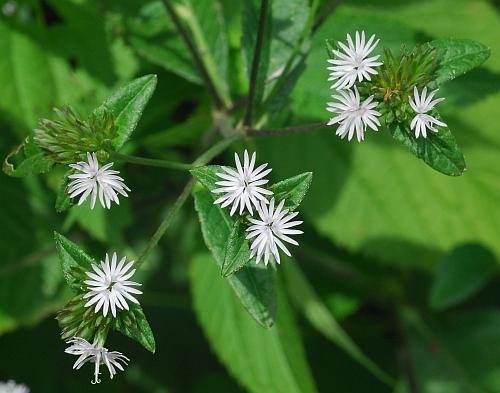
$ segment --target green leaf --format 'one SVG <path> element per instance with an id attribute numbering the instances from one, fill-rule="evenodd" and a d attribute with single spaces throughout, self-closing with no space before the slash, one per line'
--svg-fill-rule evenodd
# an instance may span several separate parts
<path id="1" fill-rule="evenodd" d="M 82 249 L 64 236 L 54 231 L 54 236 L 56 244 L 56 247 L 59 257 L 65 280 L 72 289 L 78 290 L 86 276 L 83 273 L 92 269 L 92 264 L 97 264 L 97 262 Z"/>
<path id="2" fill-rule="evenodd" d="M 274 283 L 274 271 L 261 265 L 246 266 L 227 278 L 218 278 L 228 282 L 245 308 L 258 323 L 265 327 L 273 326 L 276 309 Z M 208 248 L 212 252 L 215 262 L 222 268 L 224 261 L 226 244 L 232 228 L 233 222 L 227 211 L 214 204 L 214 195 L 204 187 L 196 186 L 193 191 L 195 202 L 195 207 L 200 220 L 203 237 Z"/>
<path id="3" fill-rule="evenodd" d="M 152 331 L 143 311 L 139 305 L 135 304 L 130 304 L 130 311 L 123 311 L 119 312 L 115 320 L 114 329 L 119 331 L 134 340 L 141 344 L 144 348 L 153 353 L 155 352 L 156 348 L 155 340 Z"/>
<path id="4" fill-rule="evenodd" d="M 251 253 L 248 244 L 248 242 L 245 238 L 245 231 L 243 225 L 242 219 L 236 219 L 231 230 L 228 240 L 221 272 L 223 277 L 226 277 L 236 272 L 249 262 Z"/>
<path id="5" fill-rule="evenodd" d="M 439 63 L 435 73 L 435 80 L 430 84 L 430 88 L 435 88 L 441 85 L 447 81 L 452 80 L 481 65 L 490 57 L 490 49 L 486 46 L 476 41 L 465 39 L 443 39 L 429 42 L 427 45 L 437 49 L 438 53 Z"/>
<path id="6" fill-rule="evenodd" d="M 54 162 L 46 158 L 43 152 L 35 143 L 32 137 L 27 137 L 24 142 L 9 154 L 5 159 L 3 163 L 3 170 L 5 174 L 14 177 L 22 177 L 34 174 L 46 173 L 53 167 Z"/>
<path id="7" fill-rule="evenodd" d="M 135 129 L 146 106 L 156 87 L 157 79 L 156 75 L 146 75 L 130 82 L 118 90 L 93 112 L 99 116 L 105 109 L 109 110 L 113 115 L 115 119 L 115 124 L 117 135 L 113 141 L 113 145 L 115 149 L 119 149 L 128 140 Z"/>
<path id="8" fill-rule="evenodd" d="M 218 165 L 208 165 L 201 167 L 195 168 L 190 170 L 191 174 L 206 188 L 210 191 L 212 191 L 219 187 L 215 183 L 221 180 L 216 174 L 219 173 L 224 173 L 222 167 Z"/>
<path id="9" fill-rule="evenodd" d="M 312 172 L 306 172 L 284 180 L 274 184 L 269 187 L 269 190 L 273 192 L 277 201 L 286 200 L 285 207 L 291 211 L 296 210 L 303 200 L 312 182 Z"/>
<path id="10" fill-rule="evenodd" d="M 295 393 L 312 393 L 316 391 L 296 325 L 284 292 L 281 287 L 278 291 L 278 311 L 276 323 L 271 329 L 263 329 L 252 320 L 235 298 L 227 282 L 221 278 L 217 268 L 206 253 L 195 257 L 190 267 L 190 278 L 194 304 L 197 316 L 210 343 L 221 360 L 232 374 L 245 388 L 254 393 L 274 393 L 278 392 Z"/>
<path id="11" fill-rule="evenodd" d="M 481 245 L 473 244 L 468 244 L 456 248 L 443 258 L 442 262 L 438 265 L 436 275 L 430 293 L 430 303 L 433 308 L 437 310 L 441 310 L 460 303 L 479 291 L 482 287 L 498 273 L 498 265 L 494 254 L 489 250 Z"/>
<path id="12" fill-rule="evenodd" d="M 296 261 L 283 266 L 287 284 L 292 301 L 296 304 L 310 323 L 315 328 L 327 338 L 336 344 L 355 360 L 383 382 L 392 385 L 393 381 L 391 377 L 374 363 L 371 359 L 367 357 L 337 322 L 325 306 L 318 297 L 313 288 L 301 270 L 296 265 Z"/>
<path id="13" fill-rule="evenodd" d="M 439 132 L 428 132 L 427 138 L 416 138 L 414 134 L 411 130 L 404 129 L 398 125 L 389 129 L 394 138 L 405 146 L 417 157 L 421 159 L 434 169 L 446 175 L 455 176 L 461 176 L 466 169 L 465 160 L 461 151 L 456 142 L 455 138 L 448 127 L 444 127 L 436 126 Z M 437 114 L 434 115 L 439 118 Z"/>
<path id="14" fill-rule="evenodd" d="M 69 209 L 73 204 L 73 202 L 69 195 L 67 191 L 67 187 L 70 180 L 68 176 L 74 172 L 72 170 L 68 170 L 64 175 L 60 183 L 56 196 L 56 200 L 55 207 L 56 211 L 60 213 L 65 211 Z"/>

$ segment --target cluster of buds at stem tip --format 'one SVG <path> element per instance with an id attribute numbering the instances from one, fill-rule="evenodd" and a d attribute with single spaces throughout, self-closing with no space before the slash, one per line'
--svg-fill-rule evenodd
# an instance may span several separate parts
<path id="1" fill-rule="evenodd" d="M 116 131 L 114 118 L 111 112 L 104 110 L 98 113 L 94 113 L 86 120 L 81 119 L 70 106 L 63 106 L 65 107 L 53 109 L 56 116 L 55 120 L 45 119 L 39 120 L 39 128 L 34 130 L 34 139 L 37 144 L 45 153 L 47 158 L 62 164 L 68 164 L 77 162 L 86 157 L 86 152 L 95 152 L 100 161 L 106 161 L 109 156 L 109 151 L 111 148 L 111 142 L 116 135 Z"/>

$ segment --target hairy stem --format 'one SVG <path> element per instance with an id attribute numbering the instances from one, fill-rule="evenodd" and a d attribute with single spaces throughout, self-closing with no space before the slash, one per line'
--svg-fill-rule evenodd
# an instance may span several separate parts
<path id="1" fill-rule="evenodd" d="M 158 167 L 177 170 L 188 170 L 192 168 L 191 164 L 177 162 L 165 160 L 145 158 L 141 157 L 122 154 L 114 151 L 111 155 L 111 158 L 118 161 L 148 166 Z"/>
<path id="2" fill-rule="evenodd" d="M 260 11 L 257 36 L 252 63 L 249 92 L 246 109 L 243 122 L 244 126 L 249 126 L 252 124 L 253 110 L 253 106 L 255 98 L 257 80 L 264 37 L 264 33 L 265 27 L 269 4 L 269 0 L 261 0 L 261 4 Z"/>
<path id="3" fill-rule="evenodd" d="M 310 124 L 298 126 L 280 128 L 264 129 L 258 129 L 246 128 L 245 132 L 247 136 L 274 136 L 292 134 L 305 133 L 314 131 L 318 129 L 325 128 L 328 126 L 324 123 L 313 123 L 315 124 Z"/>
<path id="4" fill-rule="evenodd" d="M 217 108 L 224 108 L 224 103 L 211 78 L 206 68 L 201 55 L 176 12 L 171 0 L 162 0 L 163 3 L 167 11 L 175 25 L 178 31 L 187 45 L 190 52 L 209 92 L 213 99 L 214 103 Z"/>

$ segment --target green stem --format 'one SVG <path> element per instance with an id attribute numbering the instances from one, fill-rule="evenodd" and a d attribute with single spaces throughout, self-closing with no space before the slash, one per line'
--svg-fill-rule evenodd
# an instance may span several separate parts
<path id="1" fill-rule="evenodd" d="M 158 228 L 149 241 L 145 249 L 142 254 L 136 262 L 134 267 L 138 268 L 144 261 L 148 256 L 153 249 L 158 243 L 161 238 L 169 227 L 173 220 L 176 214 L 185 203 L 189 195 L 194 184 L 194 178 L 191 178 L 187 183 L 184 188 L 182 192 L 179 196 L 174 204 L 167 212 L 164 218 Z"/>
<path id="2" fill-rule="evenodd" d="M 158 167 L 177 170 L 188 170 L 192 168 L 191 164 L 177 162 L 157 159 L 144 158 L 142 157 L 127 155 L 116 152 L 111 153 L 111 158 L 118 161 L 148 166 Z"/>
<path id="3" fill-rule="evenodd" d="M 315 123 L 313 124 L 309 124 L 298 126 L 280 128 L 264 129 L 258 129 L 246 128 L 245 132 L 247 136 L 274 136 L 292 134 L 311 132 L 328 126 L 324 123 Z"/>
<path id="4" fill-rule="evenodd" d="M 224 139 L 215 144 L 202 154 L 193 162 L 192 167 L 196 167 L 201 166 L 208 164 L 211 160 L 224 151 L 233 143 L 238 140 L 242 138 L 245 134 L 239 133 Z"/>

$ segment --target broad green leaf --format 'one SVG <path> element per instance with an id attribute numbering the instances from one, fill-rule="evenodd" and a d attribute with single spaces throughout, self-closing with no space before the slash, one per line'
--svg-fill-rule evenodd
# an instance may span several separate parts
<path id="1" fill-rule="evenodd" d="M 226 277 L 234 273 L 239 270 L 249 262 L 251 253 L 249 247 L 248 242 L 245 238 L 245 230 L 243 224 L 242 219 L 236 219 L 231 229 L 227 242 L 221 274 Z"/>
<path id="2" fill-rule="evenodd" d="M 201 56 L 208 73 L 218 92 L 226 104 L 229 104 L 228 67 L 228 46 L 225 22 L 223 18 L 222 7 L 218 0 L 182 0 L 176 4 L 176 9 L 181 19 L 185 21 L 191 32 L 195 44 Z"/>
<path id="3" fill-rule="evenodd" d="M 72 289 L 78 290 L 81 285 L 82 279 L 85 277 L 84 272 L 92 270 L 92 265 L 97 263 L 92 257 L 86 254 L 84 250 L 61 234 L 54 232 L 54 235 L 56 246 L 65 280 Z"/>
<path id="4" fill-rule="evenodd" d="M 461 151 L 457 144 L 454 136 L 448 127 L 437 127 L 438 132 L 436 133 L 429 131 L 426 139 L 422 137 L 416 138 L 412 130 L 407 130 L 398 125 L 389 129 L 394 138 L 400 142 L 405 146 L 417 157 L 421 159 L 434 169 L 444 174 L 452 176 L 461 176 L 466 169 L 465 160 Z"/>
<path id="5" fill-rule="evenodd" d="M 135 304 L 131 304 L 129 312 L 123 311 L 119 312 L 115 321 L 114 328 L 139 343 L 150 352 L 154 353 L 156 349 L 155 339 L 154 338 L 153 333 L 141 307 Z"/>
<path id="6" fill-rule="evenodd" d="M 117 135 L 113 141 L 114 149 L 119 149 L 128 140 L 135 129 L 146 106 L 155 89 L 157 81 L 156 75 L 147 75 L 142 77 L 135 79 L 119 89 L 100 106 L 93 112 L 97 115 L 105 109 L 109 110 L 114 116 Z"/>
<path id="7" fill-rule="evenodd" d="M 35 143 L 32 137 L 27 137 L 24 142 L 9 154 L 5 159 L 3 163 L 3 170 L 5 174 L 14 177 L 22 177 L 34 174 L 46 173 L 53 167 L 54 162 L 47 159 L 42 151 Z"/>
<path id="8" fill-rule="evenodd" d="M 226 278 L 219 277 L 220 280 L 227 280 L 244 307 L 257 322 L 266 328 L 273 325 L 276 311 L 274 281 L 274 269 L 267 269 L 264 264 L 251 266 L 245 266 L 234 274 Z M 233 223 L 227 211 L 214 204 L 214 194 L 200 186 L 196 186 L 193 191 L 195 202 L 195 207 L 199 217 L 203 237 L 208 248 L 211 252 L 217 265 L 222 268 L 224 260 L 226 245 Z"/>
<path id="9" fill-rule="evenodd" d="M 427 45 L 437 49 L 439 62 L 438 67 L 435 73 L 435 78 L 430 87 L 435 88 L 446 82 L 466 73 L 484 63 L 490 57 L 490 49 L 486 46 L 476 41 L 465 39 L 443 39 L 429 42 Z"/>
<path id="10" fill-rule="evenodd" d="M 221 361 L 225 364 L 229 371 L 245 388 L 254 393 L 274 393 L 278 392 L 295 393 L 312 393 L 316 391 L 306 358 L 288 302 L 281 287 L 278 291 L 278 311 L 276 323 L 271 329 L 263 329 L 244 311 L 232 292 L 227 282 L 221 278 L 218 270 L 208 254 L 200 254 L 195 257 L 190 268 L 190 278 L 195 310 L 199 320 L 208 339 Z"/>
<path id="11" fill-rule="evenodd" d="M 292 302 L 296 304 L 310 323 L 314 327 L 327 338 L 336 344 L 341 348 L 350 356 L 382 381 L 390 385 L 393 383 L 392 378 L 375 364 L 371 359 L 367 357 L 357 345 L 341 327 L 315 293 L 313 288 L 301 270 L 296 266 L 296 262 L 292 262 L 283 266 L 287 285 L 289 289 L 288 292 L 292 298 Z"/>
<path id="12" fill-rule="evenodd" d="M 480 245 L 474 244 L 468 244 L 456 248 L 443 258 L 442 262 L 437 266 L 437 270 L 430 294 L 430 303 L 433 308 L 437 310 L 441 310 L 457 304 L 467 299 L 478 291 L 494 276 L 498 273 L 498 267 L 496 258 L 489 250 Z"/>
<path id="13" fill-rule="evenodd" d="M 313 172 L 306 172 L 279 182 L 274 184 L 269 187 L 269 190 L 273 192 L 277 201 L 286 200 L 285 207 L 291 211 L 296 210 L 303 200 L 308 191 L 312 181 Z"/>
<path id="14" fill-rule="evenodd" d="M 73 202 L 68 193 L 67 187 L 70 180 L 68 176 L 74 172 L 72 170 L 68 170 L 64 175 L 60 183 L 56 196 L 56 200 L 55 207 L 57 212 L 63 212 L 69 209 L 73 204 Z"/>

